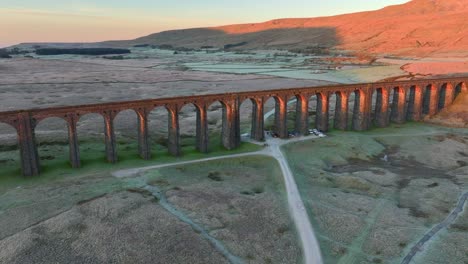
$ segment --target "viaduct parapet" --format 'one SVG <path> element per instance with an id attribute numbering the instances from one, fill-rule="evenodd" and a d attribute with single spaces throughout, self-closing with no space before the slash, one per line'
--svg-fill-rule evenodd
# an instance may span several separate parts
<path id="1" fill-rule="evenodd" d="M 163 106 L 167 111 L 169 117 L 168 128 L 168 149 L 171 154 L 177 156 L 181 154 L 179 127 L 179 112 L 187 104 L 194 105 L 197 113 L 196 130 L 196 149 L 201 152 L 208 153 L 208 132 L 207 109 L 213 103 L 220 102 L 223 108 L 222 121 L 222 145 L 229 150 L 240 146 L 240 119 L 239 106 L 246 100 L 253 102 L 251 133 L 252 140 L 264 141 L 264 104 L 270 97 L 275 99 L 275 131 L 280 138 L 288 138 L 287 119 L 287 103 L 292 98 L 297 99 L 296 108 L 295 132 L 304 135 L 309 133 L 309 99 L 315 95 L 317 99 L 315 127 L 323 132 L 329 130 L 330 97 L 336 94 L 336 101 L 333 125 L 335 129 L 362 131 L 368 129 L 372 126 L 385 127 L 391 122 L 400 123 L 407 121 L 418 121 L 427 115 L 434 115 L 452 103 L 459 93 L 468 91 L 467 87 L 468 77 L 459 78 L 370 83 L 255 91 L 189 96 L 97 104 L 14 111 L 0 112 L 0 122 L 7 123 L 16 129 L 18 136 L 18 145 L 20 150 L 22 173 L 26 176 L 34 176 L 40 174 L 40 165 L 35 136 L 35 126 L 45 118 L 58 117 L 67 121 L 71 167 L 77 168 L 81 166 L 77 126 L 80 117 L 87 114 L 96 113 L 103 116 L 105 125 L 105 145 L 107 161 L 111 163 L 117 162 L 117 150 L 113 123 L 116 115 L 121 111 L 132 110 L 136 112 L 138 120 L 138 138 L 139 154 L 142 159 L 151 159 L 148 125 L 148 115 L 153 109 Z M 354 93 L 354 109 L 349 109 L 350 97 Z"/>

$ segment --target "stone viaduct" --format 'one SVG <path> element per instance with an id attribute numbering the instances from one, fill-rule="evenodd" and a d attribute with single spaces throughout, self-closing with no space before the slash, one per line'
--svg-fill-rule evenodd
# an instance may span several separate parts
<path id="1" fill-rule="evenodd" d="M 0 122 L 7 123 L 16 129 L 18 136 L 18 145 L 20 150 L 22 173 L 26 176 L 34 176 L 40 173 L 39 157 L 35 140 L 35 127 L 42 120 L 52 117 L 62 118 L 68 123 L 69 146 L 71 167 L 77 168 L 81 166 L 79 144 L 77 133 L 77 123 L 81 116 L 91 113 L 97 113 L 103 116 L 105 125 L 105 145 L 107 161 L 111 163 L 117 162 L 117 150 L 113 124 L 114 118 L 121 111 L 134 110 L 138 118 L 138 136 L 139 154 L 143 160 L 151 158 L 148 124 L 148 115 L 152 109 L 162 106 L 166 108 L 169 116 L 168 143 L 169 152 L 176 156 L 181 154 L 179 139 L 179 113 L 184 105 L 191 104 L 195 106 L 197 111 L 196 148 L 201 152 L 208 152 L 208 132 L 207 109 L 213 102 L 220 102 L 223 107 L 222 144 L 227 149 L 234 149 L 240 145 L 240 122 L 239 107 L 242 102 L 249 99 L 253 103 L 251 133 L 252 139 L 260 141 L 264 140 L 264 104 L 270 97 L 275 99 L 275 122 L 276 132 L 280 138 L 288 138 L 287 121 L 287 105 L 290 98 L 297 98 L 296 111 L 295 132 L 305 135 L 309 132 L 309 98 L 316 95 L 317 103 L 315 126 L 322 131 L 329 130 L 329 100 L 332 95 L 336 95 L 334 129 L 364 131 L 372 126 L 383 127 L 388 126 L 390 122 L 401 123 L 407 121 L 419 121 L 426 115 L 434 115 L 443 108 L 451 104 L 457 95 L 462 92 L 467 92 L 468 77 L 457 78 L 356 84 L 256 91 L 189 96 L 98 104 L 0 112 Z M 349 109 L 350 97 L 354 97 L 354 109 Z"/>

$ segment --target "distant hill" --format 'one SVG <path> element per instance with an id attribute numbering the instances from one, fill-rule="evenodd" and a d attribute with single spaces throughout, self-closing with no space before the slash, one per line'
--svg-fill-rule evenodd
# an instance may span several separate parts
<path id="1" fill-rule="evenodd" d="M 128 41 L 111 41 L 99 43 L 99 45 L 125 47 L 144 44 L 157 45 L 171 45 L 176 47 L 199 48 L 203 46 L 211 46 L 222 49 L 226 45 L 237 44 L 231 49 L 303 49 L 308 47 L 331 48 L 348 51 L 376 54 L 387 54 L 416 57 L 425 56 L 437 56 L 468 57 L 468 1 L 462 0 L 414 0 L 405 4 L 390 6 L 379 10 L 327 17 L 290 19 L 279 19 L 261 23 L 244 24 L 207 28 L 201 28 L 166 31 Z"/>

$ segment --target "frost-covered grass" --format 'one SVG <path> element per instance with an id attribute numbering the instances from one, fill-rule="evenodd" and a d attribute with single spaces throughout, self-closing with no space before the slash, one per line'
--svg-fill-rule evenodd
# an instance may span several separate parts
<path id="1" fill-rule="evenodd" d="M 253 263 L 300 263 L 302 258 L 298 241 L 294 226 L 288 213 L 287 198 L 282 174 L 278 164 L 273 158 L 262 156 L 250 156 L 246 157 L 221 159 L 213 161 L 167 167 L 147 172 L 148 182 L 162 190 L 170 203 L 197 223 L 202 224 L 208 232 L 217 239 L 221 241 L 230 252 Z"/>
<path id="2" fill-rule="evenodd" d="M 468 147 L 468 131 L 464 129 L 454 129 L 414 123 L 403 125 L 396 125 L 383 129 L 373 129 L 367 132 L 331 131 L 326 138 L 289 144 L 283 148 L 316 231 L 326 263 L 399 263 L 412 246 L 434 225 L 442 221 L 454 207 L 460 194 L 467 189 L 464 163 L 458 161 L 468 161 L 463 150 Z M 462 263 L 459 257 L 464 253 L 455 238 L 467 233 L 458 229 L 449 231 L 449 235 L 442 235 L 440 239 L 447 243 L 453 243 L 444 247 L 444 258 L 451 263 Z M 429 255 L 441 254 L 435 245 L 427 250 Z M 425 263 L 428 257 L 419 259 L 417 263 Z M 382 160 L 386 154 L 388 162 Z M 439 245 L 443 242 L 435 242 Z"/>

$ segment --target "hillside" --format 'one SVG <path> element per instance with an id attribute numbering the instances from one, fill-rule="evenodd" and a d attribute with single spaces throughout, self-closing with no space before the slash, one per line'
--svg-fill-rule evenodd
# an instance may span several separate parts
<path id="1" fill-rule="evenodd" d="M 128 41 L 114 41 L 99 43 L 104 45 L 119 46 L 129 46 L 139 44 L 148 44 L 157 45 L 168 44 L 178 47 L 200 48 L 202 46 L 212 46 L 221 48 L 228 44 L 245 43 L 236 49 L 301 49 L 312 46 L 317 46 L 357 52 L 419 57 L 427 56 L 456 57 L 468 57 L 468 1 L 452 0 L 414 0 L 405 4 L 386 7 L 379 10 L 327 17 L 311 18 L 281 19 L 260 23 L 232 25 L 209 28 L 201 28 L 167 31 Z"/>
<path id="2" fill-rule="evenodd" d="M 446 126 L 459 127 L 463 127 L 468 128 L 468 92 L 464 92 L 459 95 L 453 103 L 453 104 L 446 108 L 441 111 L 440 113 L 433 117 L 425 121 L 432 123 Z"/>

